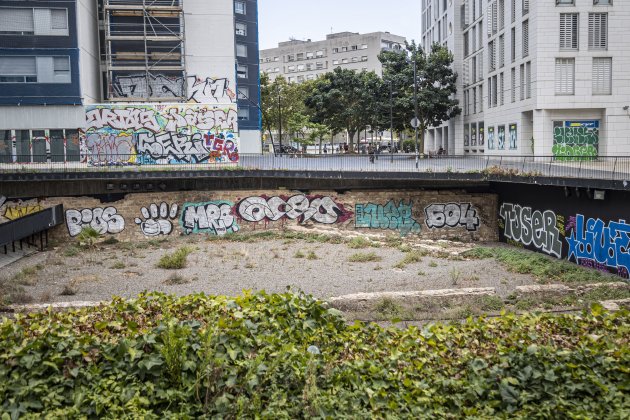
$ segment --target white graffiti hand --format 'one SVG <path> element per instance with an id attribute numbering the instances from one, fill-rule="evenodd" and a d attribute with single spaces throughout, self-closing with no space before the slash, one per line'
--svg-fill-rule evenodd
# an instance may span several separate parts
<path id="1" fill-rule="evenodd" d="M 171 220 L 176 219 L 179 208 L 177 204 L 172 204 L 169 211 L 169 205 L 163 201 L 158 208 L 158 205 L 154 203 L 147 207 L 142 207 L 141 212 L 144 219 L 138 218 L 135 219 L 135 223 L 140 226 L 141 229 L 145 236 L 150 236 L 169 235 L 172 231 L 173 226 Z"/>

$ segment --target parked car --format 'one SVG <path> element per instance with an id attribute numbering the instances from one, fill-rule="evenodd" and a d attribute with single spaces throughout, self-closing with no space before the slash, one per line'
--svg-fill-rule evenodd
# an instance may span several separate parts
<path id="1" fill-rule="evenodd" d="M 279 154 L 302 154 L 301 150 L 295 147 L 288 145 L 282 144 L 284 145 L 274 144 L 274 153 Z"/>

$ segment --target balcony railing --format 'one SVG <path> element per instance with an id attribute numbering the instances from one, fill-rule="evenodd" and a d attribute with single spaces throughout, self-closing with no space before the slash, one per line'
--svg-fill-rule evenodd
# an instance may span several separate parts
<path id="1" fill-rule="evenodd" d="M 63 155 L 34 155 L 0 156 L 0 173 L 51 173 L 129 171 L 137 172 L 148 171 L 164 171 L 255 170 L 285 170 L 307 172 L 352 172 L 448 174 L 452 173 L 498 175 L 512 177 L 546 177 L 614 180 L 630 180 L 630 156 L 497 156 L 491 155 L 469 156 L 436 156 L 419 159 L 416 165 L 415 154 L 383 153 L 377 155 L 355 154 L 326 154 L 316 155 L 296 153 L 288 154 L 241 154 L 237 157 L 233 154 L 229 157 L 219 152 L 197 153 L 193 154 L 175 153 L 157 159 L 135 154 L 119 154 L 100 151 L 98 153 L 83 155 L 75 161 L 64 161 Z"/>

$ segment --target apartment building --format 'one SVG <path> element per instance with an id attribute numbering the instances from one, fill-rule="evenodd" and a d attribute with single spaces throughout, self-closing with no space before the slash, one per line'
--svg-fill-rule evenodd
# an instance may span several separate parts
<path id="1" fill-rule="evenodd" d="M 258 83 L 257 12 L 256 0 L 63 0 L 34 0 L 16 1 L 0 0 L 0 162 L 85 162 L 96 165 L 116 165 L 164 163 L 208 163 L 237 161 L 240 153 L 261 151 Z M 239 88 L 250 93 L 246 103 L 238 93 Z M 237 76 L 237 67 L 247 69 L 247 77 Z M 209 36 L 207 27 L 226 28 Z M 239 111 L 240 103 L 248 112 Z"/>
<path id="2" fill-rule="evenodd" d="M 552 0 L 532 2 L 528 0 L 424 0 L 423 5 L 423 44 L 426 48 L 433 42 L 444 42 L 454 54 L 456 70 L 459 74 L 458 95 L 463 112 L 461 116 L 427 131 L 426 152 L 444 146 L 450 153 L 553 156 L 558 160 L 570 159 L 574 156 L 618 155 L 630 153 L 630 112 L 630 73 L 625 70 L 630 63 L 630 45 L 621 34 L 626 33 L 630 15 L 630 3 L 617 0 Z M 453 24 L 453 43 L 437 35 L 445 22 Z"/>
<path id="3" fill-rule="evenodd" d="M 383 67 L 378 59 L 378 54 L 384 50 L 402 50 L 405 45 L 405 38 L 385 32 L 378 32 L 363 34 L 348 32 L 341 32 L 327 35 L 325 40 L 319 41 L 303 40 L 292 40 L 279 43 L 277 48 L 261 50 L 260 55 L 260 69 L 269 75 L 272 80 L 281 75 L 290 82 L 300 83 L 308 80 L 312 80 L 338 67 L 361 71 L 373 71 L 380 75 Z"/>

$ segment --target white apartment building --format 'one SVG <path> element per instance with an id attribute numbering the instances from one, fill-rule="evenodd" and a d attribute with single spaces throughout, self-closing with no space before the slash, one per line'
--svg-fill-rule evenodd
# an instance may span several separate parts
<path id="1" fill-rule="evenodd" d="M 382 74 L 382 67 L 377 55 L 384 50 L 402 50 L 405 45 L 405 38 L 385 32 L 378 32 L 363 34 L 348 32 L 341 32 L 327 35 L 326 40 L 319 41 L 303 40 L 293 40 L 279 43 L 277 48 L 260 50 L 260 71 L 268 74 L 272 80 L 281 75 L 290 82 L 300 83 L 308 80 L 312 80 L 324 73 L 330 72 L 337 67 L 346 68 L 359 71 L 373 71 L 380 75 Z"/>
<path id="2" fill-rule="evenodd" d="M 630 153 L 630 72 L 626 70 L 630 64 L 630 44 L 625 37 L 630 23 L 630 1 L 614 0 L 423 0 L 423 29 L 422 44 L 426 49 L 433 42 L 442 42 L 455 54 L 455 69 L 458 73 L 458 97 L 463 110 L 462 115 L 428 131 L 425 151 L 437 150 L 441 145 L 452 154 L 483 154 L 554 156 L 558 161 L 570 156 L 622 155 Z"/>

